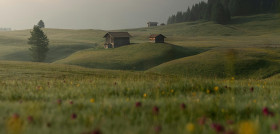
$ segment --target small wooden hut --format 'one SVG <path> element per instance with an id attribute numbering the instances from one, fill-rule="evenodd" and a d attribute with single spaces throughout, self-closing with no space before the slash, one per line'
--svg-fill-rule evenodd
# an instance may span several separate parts
<path id="1" fill-rule="evenodd" d="M 158 25 L 158 22 L 148 22 L 147 25 L 148 23 L 148 27 L 153 27 Z"/>
<path id="2" fill-rule="evenodd" d="M 165 38 L 166 38 L 164 35 L 160 34 L 152 34 L 152 36 L 151 34 L 149 38 L 150 42 L 157 43 L 164 43 L 165 42 Z"/>
<path id="3" fill-rule="evenodd" d="M 130 37 L 133 37 L 127 32 L 109 32 L 104 35 L 105 41 L 104 48 L 115 48 L 120 47 L 125 45 L 129 45 L 130 43 Z"/>

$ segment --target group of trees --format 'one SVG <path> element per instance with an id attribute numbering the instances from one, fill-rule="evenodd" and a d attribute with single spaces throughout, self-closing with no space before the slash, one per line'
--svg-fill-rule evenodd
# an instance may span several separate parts
<path id="1" fill-rule="evenodd" d="M 210 21 L 214 21 L 217 23 L 222 24 L 226 24 L 231 21 L 231 16 L 239 16 L 256 14 L 263 13 L 273 12 L 277 12 L 280 6 L 280 0 L 208 0 L 208 2 L 201 2 L 192 6 L 192 7 L 187 9 L 187 11 L 183 12 L 177 12 L 177 14 L 173 15 L 168 18 L 167 24 L 170 24 L 183 22 L 194 21 L 202 19 Z"/>
<path id="2" fill-rule="evenodd" d="M 49 50 L 48 46 L 49 44 L 49 40 L 48 38 L 41 28 L 44 28 L 45 26 L 44 22 L 41 19 L 38 24 L 34 26 L 32 31 L 31 32 L 31 36 L 28 40 L 28 44 L 32 46 L 28 49 L 31 51 L 31 55 L 33 59 L 34 62 L 42 62 L 46 59 L 46 55 Z"/>

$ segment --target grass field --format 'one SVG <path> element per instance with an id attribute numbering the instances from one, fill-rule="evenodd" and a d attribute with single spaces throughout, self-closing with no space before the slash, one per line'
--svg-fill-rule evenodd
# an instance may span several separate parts
<path id="1" fill-rule="evenodd" d="M 33 63 L 28 55 L 28 46 L 26 42 L 29 35 L 29 30 L 5 32 L 0 32 L 0 134 L 7 134 L 134 134 L 280 134 L 279 108 L 280 104 L 280 82 L 279 67 L 280 21 L 279 14 L 264 14 L 260 15 L 233 18 L 232 23 L 224 26 L 215 24 L 211 22 L 200 21 L 149 28 L 128 29 L 118 31 L 129 31 L 133 36 L 132 41 L 133 45 L 108 50 L 102 49 L 104 30 L 78 30 L 44 29 L 51 41 L 49 54 L 46 63 Z M 161 44 L 147 43 L 147 36 L 151 33 L 161 33 L 167 36 L 167 43 Z"/>
<path id="2" fill-rule="evenodd" d="M 180 134 L 191 133 L 213 133 L 228 132 L 246 134 L 250 131 L 255 131 L 261 133 L 279 133 L 279 131 L 270 127 L 279 124 L 278 118 L 280 87 L 279 75 L 272 78 L 259 80 L 251 79 L 238 80 L 230 79 L 209 79 L 193 78 L 137 72 L 115 71 L 90 69 L 74 66 L 32 63 L 8 62 L 0 62 L 1 78 L 0 98 L 1 114 L 0 123 L 2 127 L 0 133 L 25 134 L 33 134 L 40 133 L 44 134 L 53 133 L 66 133 L 70 134 L 83 133 L 90 133 L 97 130 L 97 129 L 103 133 L 140 133 L 161 133 L 165 134 L 176 133 Z M 269 113 L 263 112 L 264 107 L 269 107 Z M 275 114 L 272 118 L 272 112 Z"/>

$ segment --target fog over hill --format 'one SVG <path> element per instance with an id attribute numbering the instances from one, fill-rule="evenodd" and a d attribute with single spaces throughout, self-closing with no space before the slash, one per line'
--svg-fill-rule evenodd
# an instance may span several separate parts
<path id="1" fill-rule="evenodd" d="M 202 0 L 0 0 L 0 14 L 1 18 L 0 27 L 10 27 L 13 29 L 29 29 L 41 19 L 45 21 L 47 27 L 52 28 L 82 29 L 117 29 L 141 27 L 146 26 L 146 21 L 157 21 L 160 23 L 166 23 L 167 17 L 181 10 L 184 11 L 190 6 Z"/>

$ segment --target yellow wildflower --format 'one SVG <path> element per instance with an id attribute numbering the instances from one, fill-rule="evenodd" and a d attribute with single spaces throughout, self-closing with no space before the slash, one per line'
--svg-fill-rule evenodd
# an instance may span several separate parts
<path id="1" fill-rule="evenodd" d="M 188 123 L 186 126 L 186 130 L 191 133 L 192 132 L 194 131 L 195 127 L 193 123 Z"/>
<path id="2" fill-rule="evenodd" d="M 206 90 L 207 94 L 210 94 L 210 90 L 208 89 Z"/>
<path id="3" fill-rule="evenodd" d="M 245 122 L 241 122 L 239 125 L 238 130 L 238 134 L 257 134 L 257 127 L 253 122 L 249 121 L 243 121 Z"/>
<path id="4" fill-rule="evenodd" d="M 75 85 L 78 87 L 81 85 L 79 84 Z"/>
<path id="5" fill-rule="evenodd" d="M 166 92 L 162 91 L 162 95 L 166 94 L 164 93 Z"/>
<path id="6" fill-rule="evenodd" d="M 173 91 L 175 90 L 171 89 L 171 93 L 175 92 Z"/>
<path id="7" fill-rule="evenodd" d="M 147 96 L 147 94 L 145 92 L 143 96 L 145 99 Z"/>
<path id="8" fill-rule="evenodd" d="M 94 97 L 93 99 L 92 97 L 90 100 L 91 103 L 94 103 L 95 101 Z"/>
<path id="9" fill-rule="evenodd" d="M 234 76 L 233 78 L 232 76 L 232 80 L 235 80 Z"/>
<path id="10" fill-rule="evenodd" d="M 6 124 L 7 129 L 9 133 L 14 134 L 20 134 L 23 130 L 23 125 L 24 125 L 22 120 L 20 119 L 18 115 L 14 115 L 14 116 L 9 118 Z"/>
<path id="11" fill-rule="evenodd" d="M 217 86 L 215 86 L 214 89 L 216 92 L 219 91 L 219 87 Z"/>
<path id="12" fill-rule="evenodd" d="M 254 103 L 258 102 L 255 100 L 257 99 L 253 100 Z"/>

